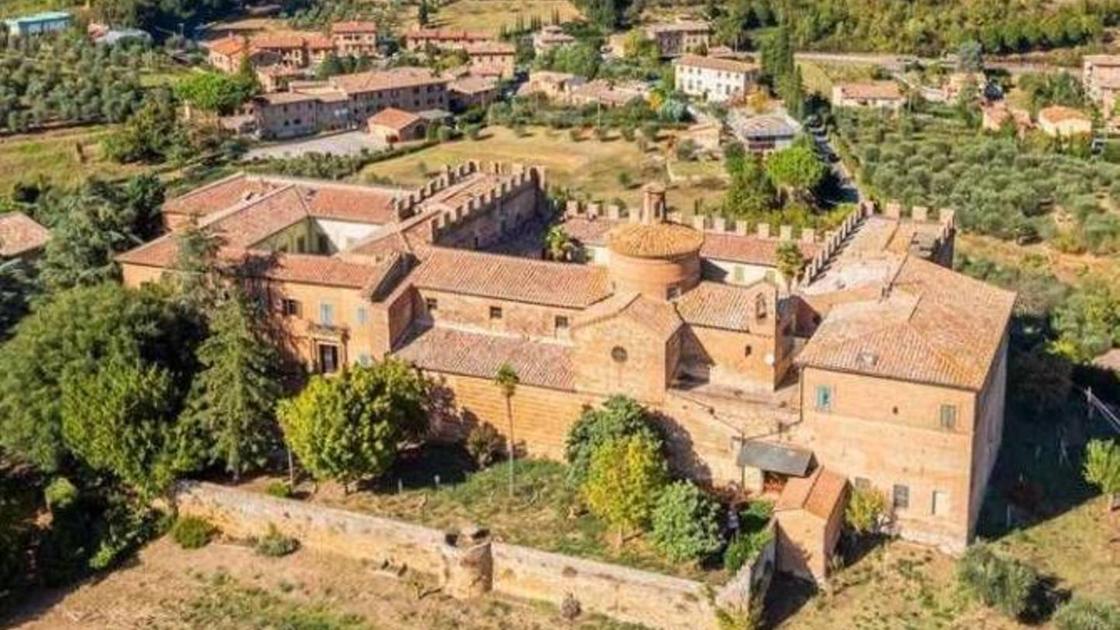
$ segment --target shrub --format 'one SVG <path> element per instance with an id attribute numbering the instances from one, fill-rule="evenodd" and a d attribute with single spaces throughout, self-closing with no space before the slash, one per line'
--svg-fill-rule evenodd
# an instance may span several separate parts
<path id="1" fill-rule="evenodd" d="M 281 557 L 291 554 L 299 548 L 299 543 L 297 539 L 283 535 L 273 524 L 270 523 L 268 533 L 256 540 L 254 547 L 258 554 L 268 557 Z"/>
<path id="2" fill-rule="evenodd" d="M 1120 443 L 1102 440 L 1091 440 L 1087 445 L 1083 474 L 1086 481 L 1098 487 L 1106 494 L 1120 493 Z"/>
<path id="3" fill-rule="evenodd" d="M 743 532 L 734 537 L 725 550 L 723 558 L 723 563 L 726 570 L 731 573 L 736 573 L 746 564 L 754 559 L 770 540 L 772 536 L 772 531 L 769 527 L 755 531 L 749 532 Z"/>
<path id="4" fill-rule="evenodd" d="M 748 503 L 746 507 L 739 512 L 740 526 L 741 530 L 751 532 L 757 531 L 765 527 L 771 519 L 773 512 L 773 503 L 769 501 L 761 499 L 756 499 Z"/>
<path id="5" fill-rule="evenodd" d="M 669 560 L 676 562 L 698 559 L 715 552 L 722 544 L 718 519 L 719 506 L 690 481 L 680 481 L 670 485 L 659 494 L 652 516 L 652 542 Z"/>
<path id="6" fill-rule="evenodd" d="M 1076 597 L 1057 610 L 1053 618 L 1054 624 L 1059 630 L 1114 630 L 1120 627 L 1120 607 L 1115 604 Z"/>
<path id="7" fill-rule="evenodd" d="M 987 606 L 996 608 L 1009 616 L 1017 618 L 1026 611 L 1031 593 L 1038 581 L 1037 573 L 1031 567 L 1013 559 L 1004 558 L 996 554 L 985 544 L 976 544 L 969 548 L 958 563 L 957 573 L 958 581 L 967 592 Z"/>
<path id="8" fill-rule="evenodd" d="M 572 142 L 579 142 L 582 140 L 582 136 L 581 131 L 577 128 L 570 129 L 568 134 L 569 138 Z"/>
<path id="9" fill-rule="evenodd" d="M 505 448 L 505 439 L 490 423 L 483 423 L 472 428 L 467 437 L 466 448 L 472 458 L 480 468 L 485 468 L 494 463 Z"/>
<path id="10" fill-rule="evenodd" d="M 584 500 L 592 513 L 617 530 L 618 544 L 622 543 L 628 531 L 636 529 L 645 529 L 649 522 L 656 498 L 666 481 L 667 473 L 665 461 L 660 451 L 660 444 L 642 434 L 613 439 L 597 446 L 592 453 L 586 479 L 581 488 Z"/>
<path id="11" fill-rule="evenodd" d="M 471 124 L 466 126 L 465 131 L 466 135 L 470 140 L 475 141 L 479 140 L 482 128 L 480 124 Z"/>
<path id="12" fill-rule="evenodd" d="M 599 408 L 591 408 L 584 411 L 569 432 L 566 445 L 566 459 L 570 465 L 569 477 L 573 484 L 581 485 L 586 477 L 592 454 L 600 445 L 614 439 L 640 434 L 654 441 L 660 448 L 661 438 L 647 419 L 647 410 L 634 400 L 624 396 L 612 396 Z"/>
<path id="13" fill-rule="evenodd" d="M 873 532 L 877 529 L 881 516 L 885 513 L 887 504 L 884 495 L 877 490 L 870 488 L 853 489 L 850 494 L 844 515 L 847 526 L 857 534 L 865 534 Z"/>
<path id="14" fill-rule="evenodd" d="M 45 500 L 47 505 L 51 510 L 64 509 L 73 504 L 78 499 L 78 490 L 66 477 L 57 477 L 45 488 L 44 493 Z"/>
<path id="15" fill-rule="evenodd" d="M 677 143 L 675 150 L 676 159 L 683 161 L 689 161 L 694 159 L 698 148 L 695 142 L 690 139 L 685 139 Z"/>
<path id="16" fill-rule="evenodd" d="M 620 186 L 626 189 L 632 188 L 634 183 L 632 177 L 628 171 L 620 171 L 618 174 L 617 179 Z"/>
<path id="17" fill-rule="evenodd" d="M 438 128 L 437 135 L 439 142 L 447 142 L 453 139 L 453 131 L 450 127 L 442 126 Z"/>
<path id="18" fill-rule="evenodd" d="M 270 496 L 281 498 L 291 498 L 293 494 L 293 490 L 290 484 L 285 481 L 272 481 L 266 487 L 266 493 Z"/>
<path id="19" fill-rule="evenodd" d="M 175 542 L 185 549 L 196 549 L 206 546 L 218 531 L 210 522 L 203 518 L 195 516 L 184 516 L 177 519 L 171 530 L 171 535 Z"/>

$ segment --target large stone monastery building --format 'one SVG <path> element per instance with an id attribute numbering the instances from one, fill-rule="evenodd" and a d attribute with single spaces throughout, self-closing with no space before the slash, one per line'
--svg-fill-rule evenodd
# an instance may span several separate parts
<path id="1" fill-rule="evenodd" d="M 795 240 L 809 262 L 803 280 L 787 284 L 776 269 L 779 242 L 795 238 L 793 230 L 697 219 L 686 225 L 666 210 L 664 189 L 647 185 L 641 209 L 549 203 L 541 169 L 468 164 L 446 171 L 416 190 L 239 174 L 171 200 L 163 207 L 168 234 L 119 257 L 127 285 L 157 280 L 177 264 L 177 231 L 192 223 L 222 239 L 220 257 L 268 304 L 286 349 L 319 373 L 393 356 L 410 361 L 441 383 L 449 399 L 437 430 L 454 436 L 483 421 L 505 432 L 505 405 L 493 378 L 503 362 L 512 365 L 521 381 L 512 400 L 515 441 L 531 454 L 560 458 L 569 426 L 586 407 L 617 393 L 633 396 L 657 412 L 670 438 L 675 464 L 695 477 L 759 492 L 794 479 L 811 498 L 822 466 L 857 486 L 876 486 L 892 502 L 895 526 L 902 536 L 959 551 L 971 538 L 1002 434 L 1008 327 L 1014 295 L 951 271 L 954 228 L 951 212 L 916 209 L 906 218 L 892 205 L 879 214 L 866 204 L 828 235 L 803 230 Z M 577 262 L 544 261 L 542 233 L 556 221 L 581 245 Z"/>

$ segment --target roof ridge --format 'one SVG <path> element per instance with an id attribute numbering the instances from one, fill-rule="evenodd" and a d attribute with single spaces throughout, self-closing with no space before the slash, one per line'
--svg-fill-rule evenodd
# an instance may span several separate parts
<path id="1" fill-rule="evenodd" d="M 240 178 L 251 178 L 249 174 L 242 170 L 220 179 L 209 183 L 172 198 L 165 201 L 165 203 L 172 202 L 193 197 L 200 193 L 214 188 L 218 186 Z"/>
<path id="2" fill-rule="evenodd" d="M 250 199 L 244 200 L 227 208 L 222 209 L 205 216 L 199 221 L 198 226 L 203 227 L 212 225 L 221 220 L 231 217 L 246 209 L 254 206 L 262 202 L 270 199 L 282 193 L 295 190 L 295 185 L 289 184 L 270 191 L 267 191 L 260 196 Z M 297 196 L 300 200 L 301 205 L 306 213 L 308 210 L 297 190 Z"/>

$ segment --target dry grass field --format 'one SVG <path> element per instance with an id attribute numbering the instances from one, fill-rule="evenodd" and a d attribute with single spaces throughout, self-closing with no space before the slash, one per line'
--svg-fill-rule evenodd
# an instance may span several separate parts
<path id="1" fill-rule="evenodd" d="M 574 21 L 581 17 L 579 10 L 568 0 L 456 0 L 437 9 L 432 16 L 430 24 L 434 27 L 498 33 L 503 26 L 511 27 L 516 25 L 519 15 L 527 25 L 535 16 L 545 23 L 549 23 L 554 12 L 558 12 L 561 22 Z"/>
<path id="2" fill-rule="evenodd" d="M 605 143 L 585 134 L 587 139 L 573 141 L 566 130 L 557 131 L 544 128 L 529 128 L 523 138 L 505 127 L 489 127 L 477 141 L 466 139 L 437 145 L 421 151 L 368 166 L 355 178 L 364 181 L 384 180 L 405 185 L 420 185 L 426 180 L 429 174 L 448 164 L 457 164 L 471 159 L 540 165 L 544 167 L 549 184 L 567 188 L 589 199 L 607 201 L 617 198 L 632 206 L 640 202 L 640 184 L 646 181 L 655 180 L 667 181 L 664 165 L 668 134 L 664 134 L 658 145 L 644 154 L 634 142 L 628 142 L 613 134 Z M 722 197 L 722 188 L 694 184 L 682 185 L 674 184 L 669 187 L 668 204 L 684 211 L 691 210 L 696 199 L 713 202 Z M 622 186 L 619 179 L 621 173 L 625 173 L 633 181 L 629 187 Z"/>
<path id="3" fill-rule="evenodd" d="M 68 186 L 76 184 L 90 176 L 115 177 L 128 175 L 140 171 L 141 167 L 115 164 L 101 157 L 100 140 L 111 131 L 109 126 L 97 125 L 10 136 L 0 138 L 0 192 L 7 193 L 15 183 L 42 180 L 49 183 Z"/>

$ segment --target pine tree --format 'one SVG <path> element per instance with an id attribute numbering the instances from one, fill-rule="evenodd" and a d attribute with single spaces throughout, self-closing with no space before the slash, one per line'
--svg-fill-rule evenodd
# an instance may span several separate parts
<path id="1" fill-rule="evenodd" d="M 195 378 L 185 414 L 208 443 L 204 447 L 206 459 L 211 462 L 223 462 L 227 470 L 236 476 L 256 466 L 260 466 L 278 442 L 273 413 L 280 389 L 276 367 L 278 363 L 277 352 L 260 329 L 249 303 L 239 291 L 235 291 L 217 309 L 210 321 L 210 334 L 198 348 L 197 357 L 202 369 Z"/>

